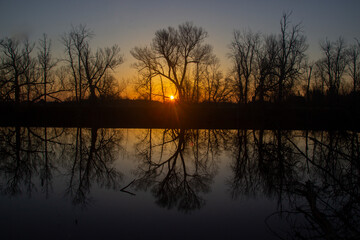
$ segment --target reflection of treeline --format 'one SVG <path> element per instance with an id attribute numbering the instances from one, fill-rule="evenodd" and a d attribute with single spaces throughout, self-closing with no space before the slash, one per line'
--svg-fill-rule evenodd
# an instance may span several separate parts
<path id="1" fill-rule="evenodd" d="M 31 128 L 16 127 L 14 128 L 4 128 L 0 130 L 0 152 L 1 160 L 0 165 L 1 193 L 8 195 L 16 195 L 25 192 L 30 195 L 34 192 L 41 190 L 47 198 L 53 191 L 53 185 L 57 185 L 58 183 L 54 176 L 60 175 L 65 177 L 65 192 L 72 200 L 74 204 L 86 205 L 90 199 L 90 191 L 93 185 L 97 184 L 105 188 L 120 189 L 120 185 L 122 174 L 113 165 L 116 158 L 117 146 L 121 139 L 121 135 L 120 131 L 93 128 L 89 129 Z"/>
<path id="2" fill-rule="evenodd" d="M 51 190 L 53 175 L 56 170 L 57 160 L 62 151 L 61 143 L 59 146 L 58 137 L 65 133 L 60 129 L 35 129 L 16 127 L 14 128 L 4 128 L 0 130 L 1 142 L 1 146 L 0 150 L 1 158 L 1 178 L 3 183 L 1 189 L 2 193 L 14 195 L 24 192 L 24 191 L 31 195 L 35 187 L 35 182 L 39 179 L 41 183 L 41 189 L 47 196 Z"/>
<path id="3" fill-rule="evenodd" d="M 358 41 L 351 45 L 347 45 L 342 37 L 335 41 L 324 40 L 320 45 L 323 58 L 309 63 L 306 53 L 308 47 L 302 24 L 292 24 L 290 20 L 291 14 L 287 13 L 281 17 L 279 33 L 267 35 L 250 31 L 235 31 L 229 49 L 229 57 L 232 63 L 231 71 L 227 73 L 222 72 L 218 58 L 214 55 L 212 46 L 204 43 L 208 35 L 204 29 L 187 22 L 176 28 L 171 27 L 157 31 L 149 47 L 134 47 L 130 54 L 137 60 L 134 66 L 140 74 L 134 82 L 137 98 L 166 101 L 170 94 L 175 94 L 179 101 L 200 102 L 236 102 L 247 103 L 251 101 L 272 101 L 280 102 L 300 96 L 309 101 L 326 102 L 336 100 L 338 95 L 350 95 L 358 98 L 360 66 L 360 45 Z M 65 57 L 52 57 L 51 41 L 46 35 L 35 44 L 26 40 L 22 41 L 14 38 L 4 38 L 0 40 L 0 100 L 16 102 L 57 101 L 69 99 L 80 101 L 84 99 L 118 98 L 126 83 L 121 83 L 111 74 L 123 61 L 119 47 L 115 45 L 110 47 L 99 48 L 95 51 L 89 46 L 94 35 L 90 29 L 80 25 L 71 29 L 61 37 Z"/>
<path id="4" fill-rule="evenodd" d="M 266 220 L 270 229 L 282 239 L 290 238 L 307 239 L 315 238 L 336 239 L 357 239 L 360 235 L 360 210 L 359 174 L 360 144 L 359 133 L 347 131 L 343 132 L 272 130 L 248 130 L 146 129 L 136 131 L 135 154 L 137 161 L 135 179 L 127 187 L 151 191 L 158 205 L 167 208 L 174 208 L 188 213 L 206 205 L 206 195 L 211 189 L 213 180 L 217 173 L 219 161 L 225 156 L 230 156 L 231 175 L 227 177 L 227 187 L 232 198 L 265 196 L 278 201 L 278 211 L 270 215 Z M 53 185 L 58 186 L 55 177 L 61 175 L 60 181 L 65 184 L 65 192 L 75 204 L 85 205 L 90 201 L 91 191 L 96 183 L 101 187 L 127 192 L 121 185 L 122 174 L 114 165 L 122 137 L 121 130 L 92 128 L 88 129 L 24 128 L 14 127 L 0 129 L 0 192 L 6 195 L 15 195 L 24 192 L 28 194 L 40 189 L 47 197 L 53 190 Z M 290 233 L 277 228 L 278 219 L 285 221 L 289 225 Z"/>
<path id="5" fill-rule="evenodd" d="M 217 162 L 221 160 L 222 152 L 230 151 L 232 175 L 226 177 L 231 198 L 266 197 L 277 200 L 279 210 L 272 214 L 266 219 L 266 223 L 272 232 L 282 239 L 310 239 L 314 238 L 337 239 L 355 239 L 360 236 L 359 187 L 359 134 L 355 132 L 320 132 L 277 130 L 195 130 L 178 129 L 155 130 L 143 130 L 136 147 L 136 151 L 138 158 L 137 177 L 132 186 L 138 189 L 150 190 L 159 206 L 167 208 L 176 208 L 181 211 L 188 212 L 203 207 L 206 203 L 206 199 L 203 195 L 211 190 L 211 184 L 218 168 Z M 279 219 L 287 224 L 289 228 L 278 228 Z"/>
<path id="6" fill-rule="evenodd" d="M 233 155 L 234 159 L 232 164 L 233 176 L 228 182 L 232 196 L 236 198 L 240 196 L 249 196 L 264 195 L 278 199 L 278 211 L 269 216 L 266 221 L 271 230 L 281 239 L 356 239 L 360 236 L 359 187 L 359 134 L 352 132 L 332 132 L 284 131 L 280 130 L 272 131 L 257 130 L 259 131 L 239 130 L 234 137 Z M 292 231 L 286 232 L 284 228 L 278 229 L 277 218 L 287 222 Z"/>
<path id="7" fill-rule="evenodd" d="M 136 146 L 137 154 L 139 158 L 139 163 L 136 173 L 138 177 L 134 183 L 135 188 L 147 190 L 149 188 L 156 199 L 156 203 L 162 207 L 170 208 L 176 208 L 181 211 L 188 212 L 201 208 L 205 204 L 205 200 L 202 195 L 210 191 L 213 179 L 217 170 L 217 161 L 219 155 L 226 145 L 226 135 L 227 131 L 215 130 L 197 130 L 177 129 L 155 130 L 150 129 L 144 131 L 140 141 Z"/>

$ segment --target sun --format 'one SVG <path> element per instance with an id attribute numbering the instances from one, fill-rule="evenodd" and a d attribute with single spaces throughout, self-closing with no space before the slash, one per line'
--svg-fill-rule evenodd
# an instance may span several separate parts
<path id="1" fill-rule="evenodd" d="M 171 99 L 172 101 L 176 99 L 175 98 L 172 94 L 170 97 L 170 101 Z"/>

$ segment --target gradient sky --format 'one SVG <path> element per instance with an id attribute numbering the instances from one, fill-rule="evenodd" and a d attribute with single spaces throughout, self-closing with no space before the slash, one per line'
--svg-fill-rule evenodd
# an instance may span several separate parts
<path id="1" fill-rule="evenodd" d="M 52 39 L 56 58 L 62 54 L 62 46 L 59 40 L 60 36 L 71 29 L 71 25 L 86 24 L 95 34 L 92 44 L 93 48 L 111 46 L 115 43 L 119 45 L 126 61 L 119 70 L 127 76 L 135 71 L 127 72 L 134 60 L 129 52 L 134 46 L 144 46 L 150 43 L 156 30 L 171 26 L 175 27 L 186 21 L 192 21 L 195 25 L 203 27 L 209 34 L 208 42 L 214 47 L 214 52 L 220 59 L 224 70 L 229 68 L 229 62 L 226 56 L 228 52 L 228 46 L 231 41 L 233 29 L 250 29 L 254 32 L 271 33 L 279 33 L 279 23 L 283 12 L 293 11 L 291 21 L 296 24 L 301 21 L 310 46 L 307 53 L 314 60 L 319 57 L 319 42 L 324 39 L 336 40 L 339 36 L 343 36 L 351 44 L 354 38 L 360 39 L 360 0 L 301 0 L 296 1 L 284 0 L 223 0 L 219 1 L 211 0 L 192 1 L 185 0 L 179 1 L 141 0 L 60 0 L 56 1 L 46 0 L 0 0 L 0 38 L 16 36 L 27 36 L 33 41 L 39 39 L 43 33 L 47 33 Z"/>

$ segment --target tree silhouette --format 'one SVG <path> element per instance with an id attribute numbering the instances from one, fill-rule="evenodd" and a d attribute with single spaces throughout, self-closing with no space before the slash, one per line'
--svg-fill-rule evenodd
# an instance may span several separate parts
<path id="1" fill-rule="evenodd" d="M 91 30 L 80 24 L 78 27 L 73 27 L 71 31 L 62 35 L 62 41 L 65 47 L 65 51 L 67 55 L 67 61 L 72 73 L 72 84 L 74 87 L 75 97 L 77 101 L 82 100 L 87 94 L 90 100 L 95 100 L 109 88 L 108 84 L 111 79 L 112 78 L 106 77 L 109 70 L 113 70 L 123 62 L 123 58 L 120 54 L 120 49 L 116 44 L 111 47 L 99 48 L 94 54 L 90 47 L 90 41 L 93 36 L 93 34 Z"/>
<path id="2" fill-rule="evenodd" d="M 274 97 L 274 95 L 276 84 L 275 65 L 278 53 L 278 43 L 274 34 L 269 36 L 265 37 L 264 41 L 258 51 L 256 57 L 256 64 L 257 69 L 255 85 L 256 86 L 255 91 L 255 99 L 259 100 L 260 102 L 264 102 L 264 100 L 269 100 Z"/>
<path id="3" fill-rule="evenodd" d="M 290 26 L 290 19 L 291 13 L 284 13 L 280 22 L 280 35 L 265 35 L 262 42 L 259 33 L 254 34 L 250 30 L 241 32 L 235 31 L 230 47 L 231 52 L 230 56 L 234 64 L 234 79 L 238 103 L 239 102 L 247 103 L 250 99 L 250 90 L 254 91 L 253 97 L 261 102 L 267 99 L 273 99 L 279 102 L 284 101 L 292 92 L 295 83 L 302 74 L 302 64 L 305 58 L 305 52 L 307 48 L 306 39 L 303 34 L 301 24 Z"/>
<path id="4" fill-rule="evenodd" d="M 302 28 L 301 24 L 297 24 L 290 27 L 289 25 L 290 23 L 289 17 L 291 16 L 291 13 L 284 13 L 280 22 L 281 30 L 279 37 L 278 44 L 279 44 L 278 49 L 279 50 L 278 55 L 275 66 L 276 70 L 275 72 L 277 77 L 277 101 L 283 101 L 285 96 L 293 86 L 295 80 L 300 76 L 301 72 L 302 63 L 305 57 L 305 52 L 308 47 L 306 43 L 306 37 L 302 33 Z"/>
<path id="5" fill-rule="evenodd" d="M 146 71 L 146 75 L 149 80 L 156 76 L 160 76 L 170 81 L 174 86 L 177 92 L 178 97 L 180 101 L 188 100 L 184 97 L 190 93 L 186 89 L 187 82 L 195 88 L 195 92 L 199 91 L 198 82 L 199 84 L 199 79 L 196 75 L 194 79 L 188 79 L 191 67 L 198 67 L 198 65 L 204 62 L 212 52 L 211 46 L 203 43 L 203 42 L 207 36 L 207 32 L 203 28 L 195 26 L 191 23 L 187 22 L 178 26 L 178 29 L 171 27 L 157 31 L 150 47 L 135 47 L 131 52 L 132 56 L 138 61 L 135 65 L 139 72 L 143 72 Z"/>
<path id="6" fill-rule="evenodd" d="M 322 52 L 325 56 L 321 59 L 317 61 L 317 71 L 320 72 L 320 76 L 328 87 L 330 97 L 338 96 L 342 78 L 348 63 L 348 58 L 345 44 L 344 39 L 340 37 L 337 41 L 333 42 L 326 40 L 320 44 Z"/>
<path id="7" fill-rule="evenodd" d="M 215 57 L 210 58 L 208 62 L 201 67 L 203 67 L 203 71 L 201 75 L 203 76 L 202 83 L 199 87 L 203 90 L 196 93 L 203 96 L 203 101 L 214 102 L 226 102 L 230 101 L 233 95 L 232 83 L 229 78 L 223 78 L 223 74 L 220 69 L 219 59 Z M 200 99 L 197 96 L 196 99 Z"/>
<path id="8" fill-rule="evenodd" d="M 349 74 L 352 80 L 353 90 L 352 88 L 353 93 L 357 92 L 359 90 L 360 70 L 360 42 L 357 40 L 356 39 L 356 43 L 350 46 L 349 51 L 348 49 L 349 61 Z"/>
<path id="9" fill-rule="evenodd" d="M 34 46 L 27 39 L 22 42 L 14 38 L 5 38 L 0 40 L 1 62 L 1 86 L 0 86 L 2 98 L 4 100 L 12 100 L 17 103 L 24 99 L 23 94 L 23 88 L 26 87 L 27 88 L 26 97 L 25 99 L 29 101 L 30 100 L 31 86 L 35 84 L 34 81 L 35 81 L 33 73 L 35 61 L 31 58 L 30 54 L 32 51 Z"/>
<path id="10" fill-rule="evenodd" d="M 39 69 L 41 76 L 42 74 L 41 81 L 43 87 L 43 91 L 42 94 L 40 94 L 39 98 L 43 97 L 44 101 L 46 102 L 48 96 L 54 99 L 53 94 L 58 92 L 61 90 L 58 90 L 50 89 L 54 87 L 54 82 L 52 79 L 51 72 L 56 65 L 56 60 L 55 62 L 52 58 L 51 51 L 51 40 L 49 39 L 48 38 L 46 34 L 44 34 L 42 39 L 39 39 L 39 51 L 37 56 L 38 58 Z"/>
<path id="11" fill-rule="evenodd" d="M 242 32 L 238 31 L 235 31 L 231 45 L 231 56 L 233 60 L 236 74 L 236 82 L 238 98 L 239 102 L 246 103 L 248 102 L 250 86 L 254 78 L 256 67 L 255 62 L 260 42 L 260 34 L 255 34 L 250 31 L 246 31 Z"/>

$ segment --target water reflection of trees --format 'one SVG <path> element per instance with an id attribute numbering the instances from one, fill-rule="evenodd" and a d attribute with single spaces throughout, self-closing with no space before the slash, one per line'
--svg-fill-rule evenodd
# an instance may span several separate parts
<path id="1" fill-rule="evenodd" d="M 93 183 L 96 183 L 105 188 L 115 188 L 119 187 L 122 174 L 114 167 L 114 163 L 117 153 L 118 145 L 121 140 L 121 132 L 110 129 L 96 129 L 98 128 L 87 129 L 31 128 L 16 127 L 12 128 L 0 128 L 0 162 L 1 192 L 6 195 L 16 195 L 25 192 L 29 195 L 40 186 L 42 192 L 48 197 L 52 190 L 53 180 L 54 173 L 68 178 L 67 185 L 65 193 L 70 196 L 74 204 L 86 205 L 90 198 L 90 190 Z"/>
<path id="2" fill-rule="evenodd" d="M 297 171 L 298 159 L 286 139 L 290 137 L 292 133 L 289 131 L 266 131 L 260 130 L 256 131 L 244 130 L 237 130 L 233 138 L 233 149 L 232 149 L 234 160 L 231 165 L 234 175 L 229 181 L 232 197 L 236 198 L 239 196 L 254 196 L 260 193 L 270 196 L 278 196 L 280 201 L 284 192 L 285 185 L 289 182 L 298 177 L 300 171 Z"/>
<path id="3" fill-rule="evenodd" d="M 227 131 L 221 130 L 195 130 L 177 129 L 155 130 L 143 130 L 136 145 L 136 151 L 139 162 L 136 171 L 137 178 L 131 185 L 139 189 L 150 190 L 160 206 L 188 212 L 202 207 L 205 203 L 204 195 L 211 190 L 211 184 L 217 171 L 220 158 L 224 149 L 232 152 L 231 170 L 233 174 L 227 181 L 232 197 L 264 195 L 278 201 L 278 211 L 270 215 L 266 220 L 270 229 L 281 238 L 308 239 L 316 238 L 335 239 L 355 239 L 360 237 L 360 194 L 359 190 L 360 174 L 360 147 L 359 134 L 352 132 L 332 132 L 242 130 Z M 122 139 L 121 130 L 92 128 L 88 129 L 30 128 L 14 127 L 0 129 L 0 190 L 2 194 L 13 196 L 24 193 L 30 195 L 39 189 L 47 198 L 51 193 L 57 174 L 65 179 L 65 192 L 74 204 L 85 206 L 91 199 L 91 190 L 96 184 L 102 188 L 121 190 L 122 174 L 114 165 Z M 275 225 L 279 219 L 287 223 L 291 231 L 284 232 Z"/>
<path id="4" fill-rule="evenodd" d="M 351 132 L 329 132 L 271 131 L 256 130 L 258 131 L 238 130 L 233 138 L 233 160 L 232 164 L 233 176 L 228 182 L 232 196 L 235 198 L 239 196 L 253 196 L 261 194 L 278 199 L 278 211 L 268 217 L 266 221 L 270 229 L 281 239 L 358 239 L 360 235 L 360 198 L 359 194 L 360 166 L 359 162 L 360 158 L 359 134 Z M 282 229 L 277 229 L 275 222 L 280 219 L 287 222 L 291 231 L 286 232 Z"/>
<path id="5" fill-rule="evenodd" d="M 226 131 L 208 130 L 191 130 L 179 129 L 153 130 L 149 129 L 144 133 L 136 147 L 138 156 L 140 161 L 136 172 L 138 178 L 134 183 L 137 188 L 146 190 L 151 189 L 152 194 L 155 196 L 157 204 L 170 209 L 176 207 L 178 210 L 186 212 L 201 208 L 206 202 L 200 194 L 210 192 L 210 185 L 217 170 L 216 160 L 224 146 L 225 141 Z"/>
<path id="6" fill-rule="evenodd" d="M 307 232 L 303 231 L 301 235 L 307 238 L 321 237 L 327 239 L 358 239 L 360 236 L 360 206 L 359 183 L 360 178 L 359 169 L 359 162 L 360 158 L 359 151 L 359 136 L 357 133 L 345 132 L 330 132 L 314 134 L 309 138 L 309 148 L 312 152 L 310 156 L 296 145 L 293 145 L 297 152 L 304 156 L 308 164 L 309 177 L 304 181 L 299 180 L 289 187 L 289 191 L 293 191 L 294 197 L 292 204 L 296 207 L 297 213 L 289 215 L 294 219 L 294 215 L 301 214 L 305 217 L 306 221 L 303 225 Z M 293 229 L 296 229 L 296 225 L 292 224 Z"/>
<path id="7" fill-rule="evenodd" d="M 3 194 L 14 195 L 20 194 L 25 191 L 29 196 L 34 191 L 36 184 L 36 177 L 40 181 L 41 191 L 43 191 L 47 198 L 52 188 L 53 171 L 55 170 L 55 148 L 59 147 L 59 143 L 55 140 L 62 135 L 63 131 L 60 129 L 51 129 L 45 128 L 41 129 L 33 128 L 24 128 L 17 127 L 13 128 L 4 128 L 0 129 L 0 152 L 1 156 L 0 169 L 0 174 L 3 181 L 1 191 Z"/>
<path id="8" fill-rule="evenodd" d="M 90 191 L 93 183 L 96 183 L 102 187 L 110 189 L 118 189 L 121 181 L 122 175 L 115 167 L 113 164 L 117 153 L 115 150 L 117 145 L 120 141 L 122 136 L 119 131 L 107 129 L 100 129 L 96 128 L 86 129 L 79 128 L 71 134 L 74 141 L 67 153 L 65 167 L 68 178 L 66 193 L 71 196 L 74 204 L 86 205 L 90 200 Z"/>

